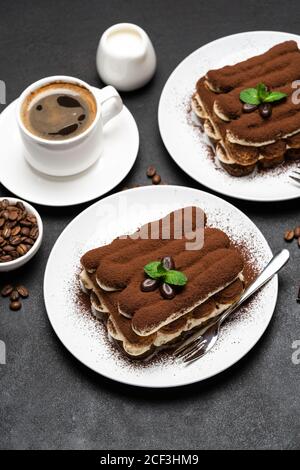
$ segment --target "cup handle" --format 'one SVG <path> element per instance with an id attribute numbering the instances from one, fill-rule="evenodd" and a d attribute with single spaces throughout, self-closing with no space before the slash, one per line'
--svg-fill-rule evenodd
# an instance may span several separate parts
<path id="1" fill-rule="evenodd" d="M 99 100 L 101 107 L 102 121 L 104 125 L 120 113 L 123 107 L 123 103 L 121 98 L 119 94 L 116 89 L 111 86 L 107 86 L 100 90 L 99 96 Z"/>

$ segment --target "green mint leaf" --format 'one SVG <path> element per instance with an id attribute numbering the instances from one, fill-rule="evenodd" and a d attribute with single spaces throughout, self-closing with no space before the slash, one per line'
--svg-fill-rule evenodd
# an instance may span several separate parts
<path id="1" fill-rule="evenodd" d="M 287 94 L 285 93 L 280 92 L 276 91 L 275 91 L 268 93 L 268 94 L 264 99 L 263 101 L 266 102 L 271 102 L 278 101 L 282 99 L 287 97 Z"/>
<path id="2" fill-rule="evenodd" d="M 268 90 L 265 84 L 263 83 L 259 83 L 256 88 L 258 94 L 258 98 L 259 98 L 262 103 L 269 94 Z"/>
<path id="3" fill-rule="evenodd" d="M 164 276 L 167 271 L 163 267 L 160 261 L 155 261 L 147 264 L 144 268 L 145 273 L 150 277 L 154 279 L 158 279 Z"/>
<path id="4" fill-rule="evenodd" d="M 240 92 L 240 100 L 247 104 L 258 105 L 260 104 L 260 100 L 257 89 L 255 88 L 249 88 Z"/>
<path id="5" fill-rule="evenodd" d="M 169 270 L 168 272 L 167 270 L 164 276 L 164 282 L 165 282 L 172 285 L 183 286 L 187 283 L 187 278 L 185 274 L 181 272 L 174 270 Z"/>

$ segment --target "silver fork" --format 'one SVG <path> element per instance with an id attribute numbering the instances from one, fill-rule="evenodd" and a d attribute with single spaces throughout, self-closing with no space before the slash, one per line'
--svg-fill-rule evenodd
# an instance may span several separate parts
<path id="1" fill-rule="evenodd" d="M 294 170 L 292 174 L 293 175 L 291 175 L 288 177 L 295 181 L 299 183 L 300 183 L 300 171 L 298 171 Z"/>
<path id="2" fill-rule="evenodd" d="M 239 299 L 222 314 L 218 317 L 213 319 L 205 328 L 199 331 L 186 340 L 183 344 L 174 351 L 175 356 L 182 358 L 184 363 L 191 363 L 203 357 L 207 352 L 213 348 L 219 336 L 221 326 L 228 317 L 231 314 L 240 307 L 242 303 L 252 295 L 272 278 L 287 262 L 289 258 L 289 250 L 284 249 L 274 256 L 254 282 L 250 284 Z"/>

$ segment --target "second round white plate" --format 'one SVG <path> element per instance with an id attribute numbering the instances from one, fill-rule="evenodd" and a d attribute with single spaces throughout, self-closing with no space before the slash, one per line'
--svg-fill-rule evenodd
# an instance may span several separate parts
<path id="1" fill-rule="evenodd" d="M 207 149 L 208 140 L 193 123 L 192 114 L 188 112 L 191 96 L 195 89 L 196 81 L 210 69 L 219 68 L 228 64 L 233 64 L 266 51 L 275 44 L 288 40 L 296 40 L 300 46 L 300 36 L 288 33 L 267 31 L 252 31 L 228 36 L 214 41 L 201 47 L 181 62 L 168 79 L 162 93 L 159 105 L 158 117 L 160 132 L 164 143 L 169 153 L 182 170 L 198 182 L 215 191 L 236 198 L 254 201 L 280 201 L 294 199 L 300 197 L 300 187 L 287 177 L 294 168 L 299 167 L 299 163 L 295 162 L 284 169 L 281 166 L 261 173 L 256 173 L 243 177 L 231 177 L 221 166 L 216 164 Z"/>
<path id="2" fill-rule="evenodd" d="M 262 269 L 272 256 L 269 246 L 262 234 L 248 217 L 232 205 L 217 197 L 201 191 L 184 187 L 170 186 L 153 187 L 149 186 L 121 192 L 108 197 L 94 204 L 80 214 L 67 226 L 58 239 L 51 253 L 47 264 L 44 281 L 44 298 L 49 319 L 58 337 L 68 350 L 81 362 L 96 372 L 113 380 L 137 386 L 150 387 L 172 387 L 194 383 L 215 375 L 226 369 L 238 361 L 257 343 L 271 320 L 277 299 L 278 281 L 275 277 L 227 322 L 222 329 L 221 336 L 216 346 L 203 358 L 187 367 L 170 355 L 150 362 L 142 363 L 128 360 L 108 342 L 105 326 L 93 317 L 89 311 L 88 304 L 82 300 L 79 290 L 80 257 L 88 250 L 109 242 L 119 235 L 133 232 L 138 226 L 151 220 L 155 220 L 178 208 L 195 205 L 204 209 L 208 218 L 208 224 L 223 229 L 237 243 L 241 243 L 247 247 L 250 260 L 254 262 L 258 270 Z"/>
<path id="3" fill-rule="evenodd" d="M 51 177 L 35 171 L 27 162 L 24 157 L 24 150 L 16 120 L 16 100 L 0 114 L 0 140 L 2 168 L 0 178 L 0 182 L 10 191 L 21 198 L 34 203 L 49 206 L 70 206 L 90 201 L 103 195 L 119 184 L 130 171 L 136 159 L 139 146 L 139 135 L 136 123 L 131 113 L 125 106 L 119 115 L 117 116 L 104 127 L 104 149 L 98 161 L 84 172 L 70 177 Z M 97 92 L 97 88 L 93 89 Z"/>

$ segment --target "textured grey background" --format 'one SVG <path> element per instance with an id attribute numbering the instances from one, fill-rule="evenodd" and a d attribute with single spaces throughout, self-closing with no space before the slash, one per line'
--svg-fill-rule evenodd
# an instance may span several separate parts
<path id="1" fill-rule="evenodd" d="M 296 244 L 290 245 L 292 261 L 280 276 L 280 295 L 272 324 L 258 345 L 237 365 L 215 378 L 200 384 L 174 390 L 152 391 L 123 386 L 98 376 L 77 362 L 58 341 L 48 322 L 43 302 L 42 281 L 46 262 L 52 246 L 62 230 L 85 206 L 61 209 L 38 207 L 45 223 L 45 240 L 39 253 L 25 269 L 8 276 L 0 274 L 1 285 L 8 280 L 20 281 L 30 288 L 31 295 L 20 313 L 9 312 L 6 298 L 0 300 L 0 338 L 7 343 L 7 365 L 0 365 L 0 448 L 156 449 L 251 448 L 299 449 L 300 423 L 299 366 L 292 364 L 292 342 L 300 338 L 300 306 L 294 301 L 300 280 L 299 269 L 300 252 Z M 163 147 L 157 127 L 157 106 L 162 87 L 172 70 L 185 56 L 205 43 L 228 34 L 256 29 L 289 31 L 299 33 L 300 1 L 281 1 L 193 0 L 120 1 L 110 0 L 20 1 L 0 2 L 0 78 L 7 83 L 7 103 L 13 101 L 28 84 L 44 76 L 56 74 L 75 75 L 94 85 L 100 85 L 95 68 L 95 54 L 98 40 L 104 29 L 114 23 L 124 21 L 135 22 L 145 28 L 153 40 L 158 56 L 158 70 L 155 78 L 146 88 L 134 93 L 123 94 L 123 99 L 136 118 L 139 127 L 141 142 L 138 160 L 130 174 L 114 192 L 133 184 L 150 184 L 145 175 L 146 165 L 155 163 L 164 180 L 170 183 L 201 188 L 174 164 Z M 300 224 L 299 201 L 277 204 L 247 203 L 230 200 L 249 215 L 262 231 L 275 251 L 284 245 L 282 234 L 285 229 Z M 0 185 L 0 196 L 9 195 L 6 189 Z"/>

